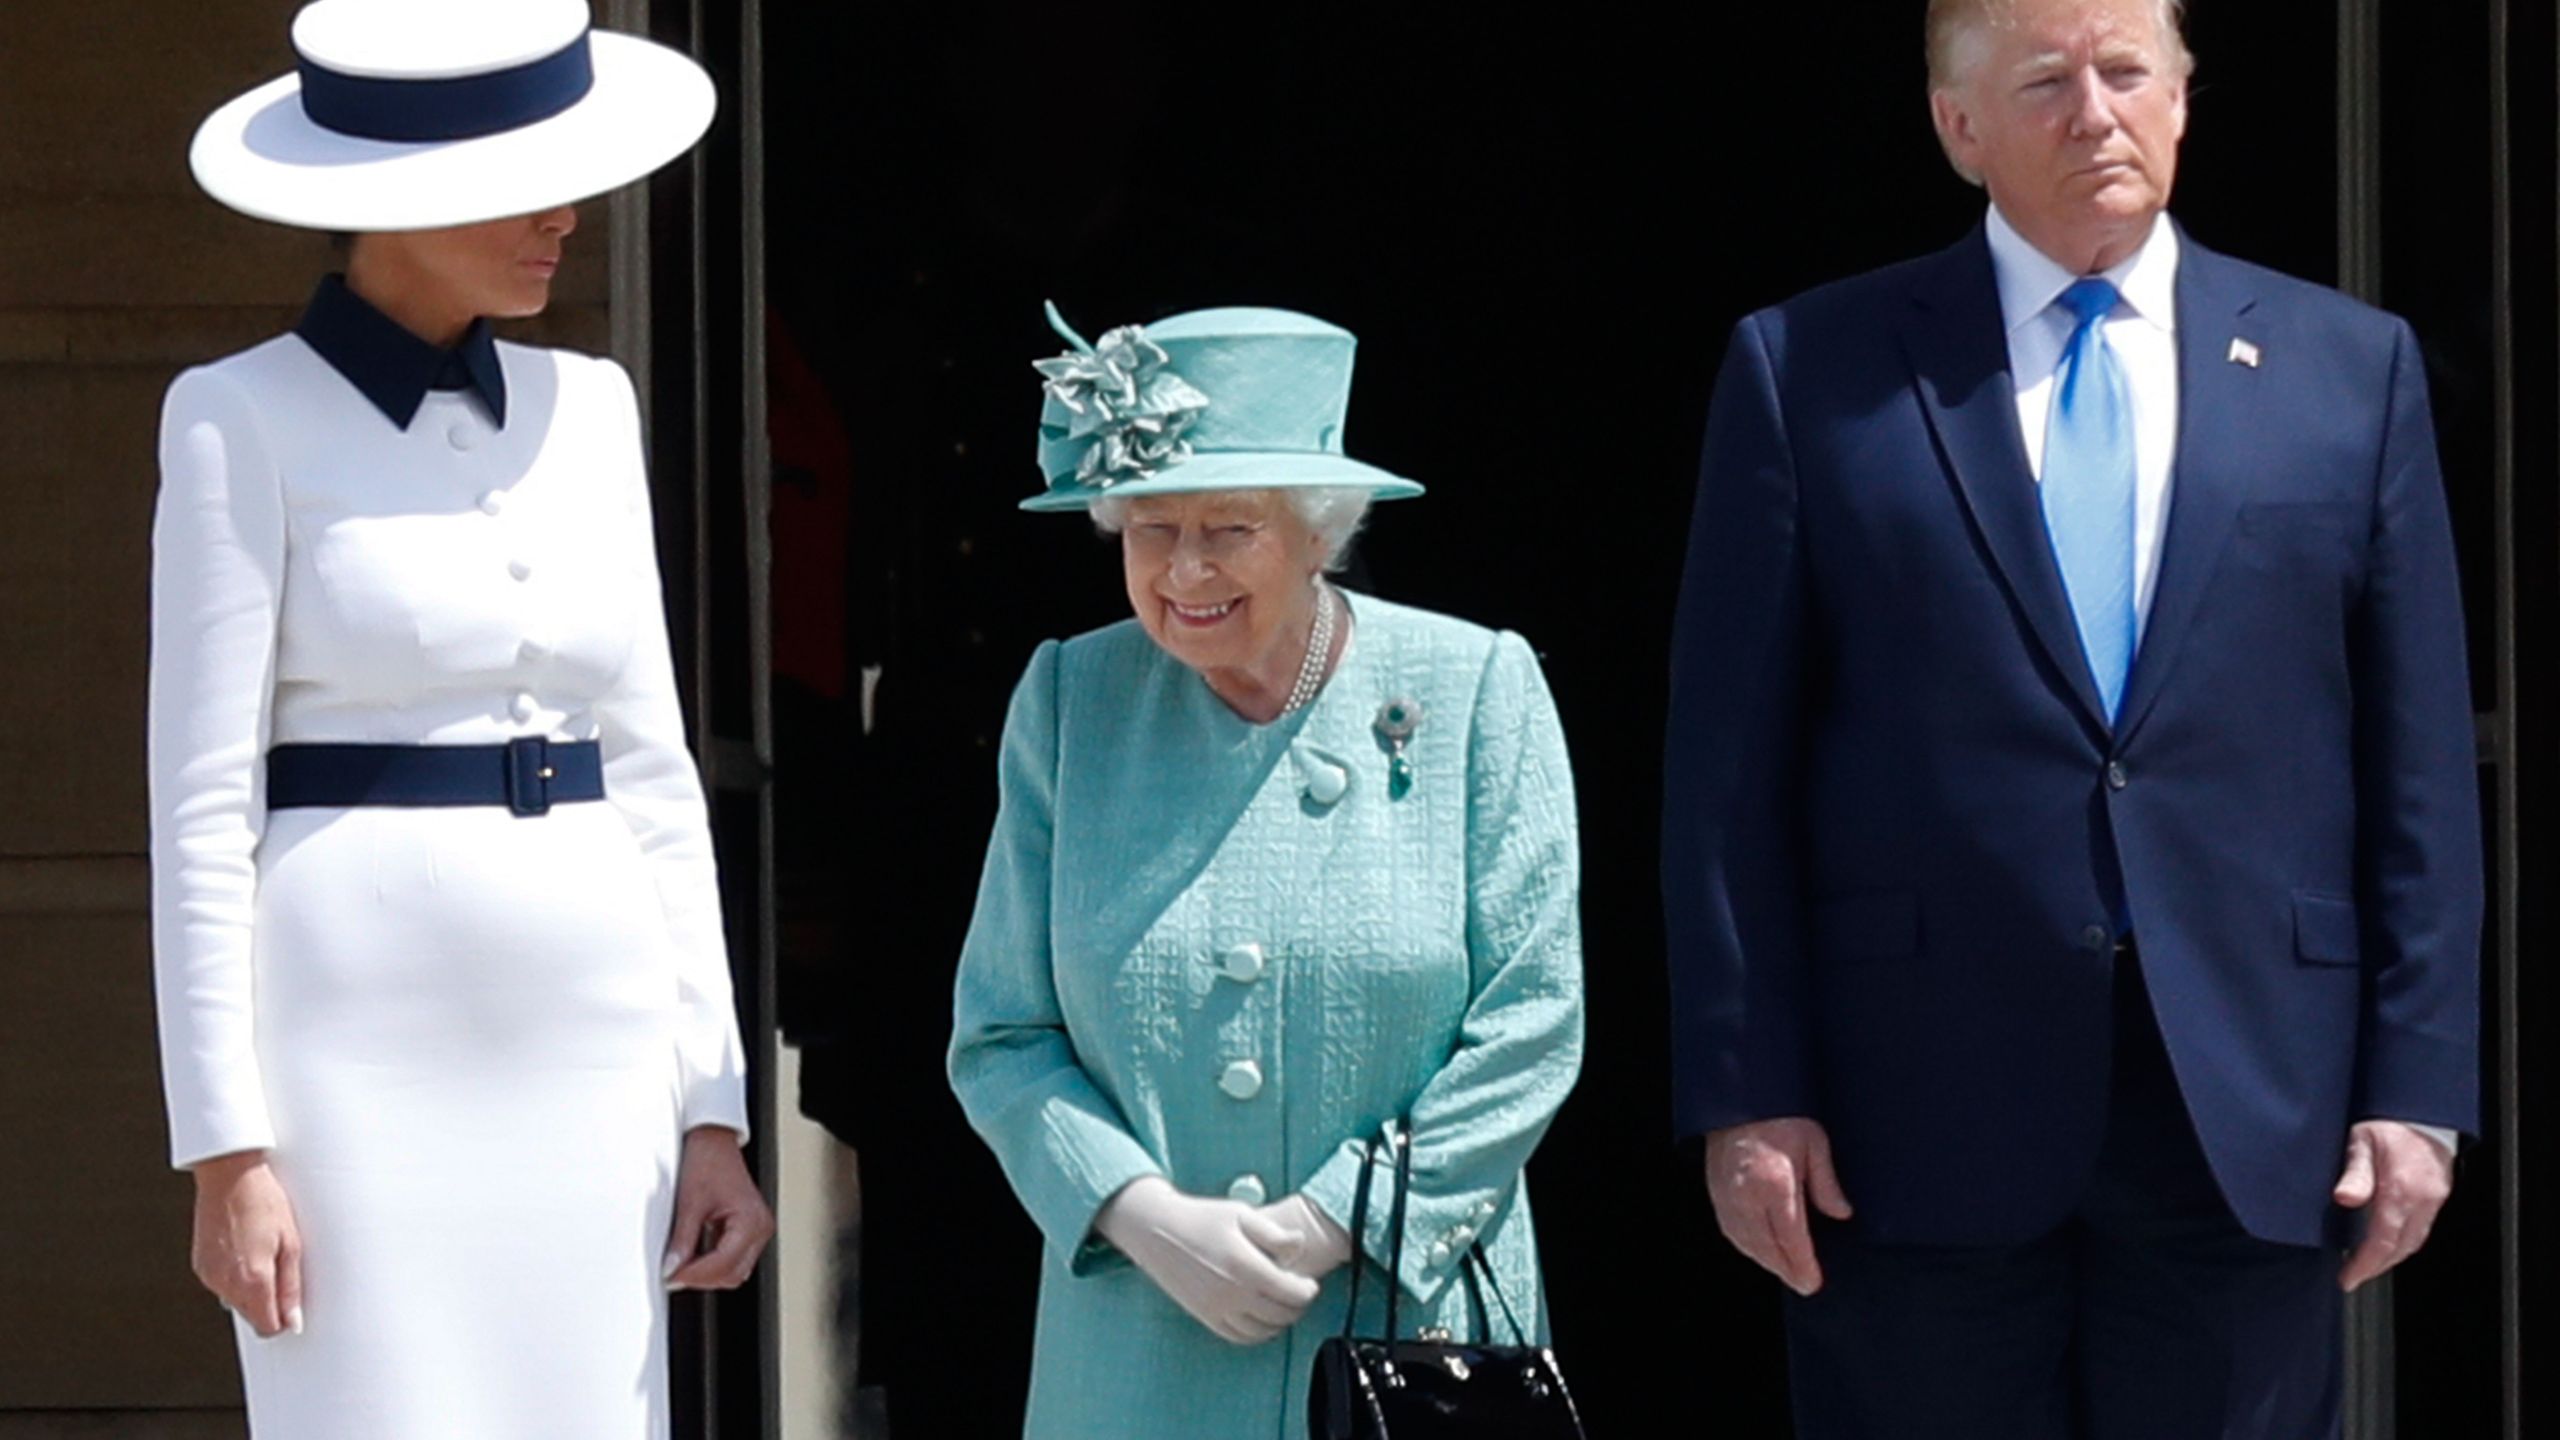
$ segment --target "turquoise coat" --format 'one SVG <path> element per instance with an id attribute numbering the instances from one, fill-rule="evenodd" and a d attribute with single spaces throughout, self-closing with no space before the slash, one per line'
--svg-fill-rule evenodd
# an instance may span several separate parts
<path id="1" fill-rule="evenodd" d="M 1356 633 L 1333 678 L 1305 711 L 1261 727 L 1240 719 L 1130 621 L 1038 649 L 1012 701 L 1000 759 L 1001 805 L 957 984 L 950 1080 L 1046 1242 L 1027 1437 L 1038 1440 L 1298 1440 L 1315 1347 L 1343 1326 L 1348 1268 L 1334 1273 L 1301 1323 L 1271 1343 L 1239 1348 L 1207 1332 L 1091 1230 L 1097 1211 L 1131 1180 L 1160 1173 L 1186 1193 L 1277 1199 L 1296 1190 L 1347 1225 L 1365 1138 L 1397 1116 L 1411 1117 L 1416 1172 L 1403 1271 L 1405 1324 L 1473 1333 L 1465 1286 L 1452 1283 L 1469 1242 L 1482 1239 L 1505 1297 L 1533 1339 L 1545 1339 L 1545 1310 L 1522 1168 L 1578 1074 L 1583 1036 L 1575 806 L 1561 730 L 1534 654 L 1520 636 L 1353 595 Z M 1409 790 L 1390 795 L 1390 753 L 1374 725 L 1388 700 L 1420 702 Z M 1378 1268 L 1387 1253 L 1383 1184 L 1362 1248 Z M 1382 1284 L 1365 1285 L 1363 1330 L 1377 1331 Z"/>

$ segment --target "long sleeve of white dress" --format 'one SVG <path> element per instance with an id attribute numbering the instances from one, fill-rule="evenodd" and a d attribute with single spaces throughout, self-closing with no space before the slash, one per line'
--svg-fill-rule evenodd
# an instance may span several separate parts
<path id="1" fill-rule="evenodd" d="M 628 417 L 630 491 L 626 509 L 636 579 L 634 644 L 618 684 L 595 705 L 608 796 L 626 818 L 648 860 L 673 933 L 680 1011 L 677 1051 L 684 1127 L 717 1125 L 748 1133 L 744 1053 L 735 1009 L 705 797 L 693 755 L 687 747 L 666 622 L 637 405 L 629 376 L 611 361 L 599 361 Z"/>
<path id="2" fill-rule="evenodd" d="M 179 376 L 166 397 L 161 438 L 162 483 L 154 526 L 148 740 L 156 991 L 173 1164 L 183 1167 L 214 1156 L 271 1147 L 275 1140 L 255 1048 L 251 940 L 257 883 L 256 854 L 266 816 L 262 790 L 283 579 L 284 519 L 276 467 L 246 395 L 227 377 L 198 369 Z"/>

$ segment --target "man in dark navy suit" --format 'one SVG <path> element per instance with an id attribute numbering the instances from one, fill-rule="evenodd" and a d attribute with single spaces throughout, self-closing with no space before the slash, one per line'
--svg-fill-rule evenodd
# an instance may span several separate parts
<path id="1" fill-rule="evenodd" d="M 2339 1296 L 2417 1251 L 2450 1189 L 2456 1132 L 2475 1128 L 2480 859 L 2471 717 L 2455 566 L 2418 347 L 2404 324 L 2333 293 L 2208 251 L 2166 219 L 2191 70 L 2175 0 L 1932 0 L 1932 110 L 1949 158 L 1991 198 L 1985 225 L 1945 252 L 1804 294 L 1737 327 L 1713 403 L 1674 651 L 1664 855 L 1679 1124 L 1706 1139 L 1706 1181 L 1725 1235 L 1784 1281 L 1798 1433 L 1829 1437 L 2322 1437 L 2338 1431 Z"/>

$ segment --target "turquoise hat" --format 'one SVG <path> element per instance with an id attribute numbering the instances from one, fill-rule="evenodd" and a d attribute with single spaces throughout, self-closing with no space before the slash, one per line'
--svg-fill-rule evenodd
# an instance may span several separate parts
<path id="1" fill-rule="evenodd" d="M 1344 456 L 1341 442 L 1356 340 L 1351 333 L 1307 315 L 1275 309 L 1224 308 L 1183 313 L 1149 327 L 1121 326 L 1090 345 L 1068 327 L 1053 304 L 1046 309 L 1052 327 L 1075 348 L 1034 366 L 1045 379 L 1038 461 L 1048 489 L 1022 502 L 1027 511 L 1085 510 L 1100 498 L 1276 488 L 1341 487 L 1366 490 L 1375 500 L 1423 494 L 1422 485 Z"/>

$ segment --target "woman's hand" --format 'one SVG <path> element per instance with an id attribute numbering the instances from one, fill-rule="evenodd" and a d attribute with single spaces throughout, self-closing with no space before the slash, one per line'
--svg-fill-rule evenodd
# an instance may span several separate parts
<path id="1" fill-rule="evenodd" d="M 720 1126 L 700 1126 L 686 1133 L 678 1177 L 674 1218 L 661 1273 L 669 1289 L 734 1289 L 745 1282 L 775 1230 L 775 1221 L 744 1162 L 737 1132 Z"/>
<path id="2" fill-rule="evenodd" d="M 1301 1194 L 1291 1194 L 1258 1210 L 1286 1239 L 1277 1247 L 1264 1247 L 1273 1259 L 1290 1272 L 1318 1281 L 1353 1259 L 1353 1243 L 1346 1229 Z"/>
<path id="3" fill-rule="evenodd" d="M 191 1255 L 194 1272 L 202 1284 L 245 1319 L 262 1339 L 303 1330 L 301 1257 L 302 1242 L 291 1204 L 262 1150 L 212 1158 L 192 1167 L 196 1188 Z"/>
<path id="4" fill-rule="evenodd" d="M 1294 1325 L 1319 1292 L 1315 1281 L 1286 1269 L 1272 1257 L 1293 1238 L 1260 1212 L 1235 1200 L 1185 1196 L 1159 1175 L 1132 1182 L 1107 1203 L 1095 1220 L 1094 1231 L 1115 1246 L 1187 1313 L 1221 1338 L 1241 1346 L 1266 1342 Z"/>

